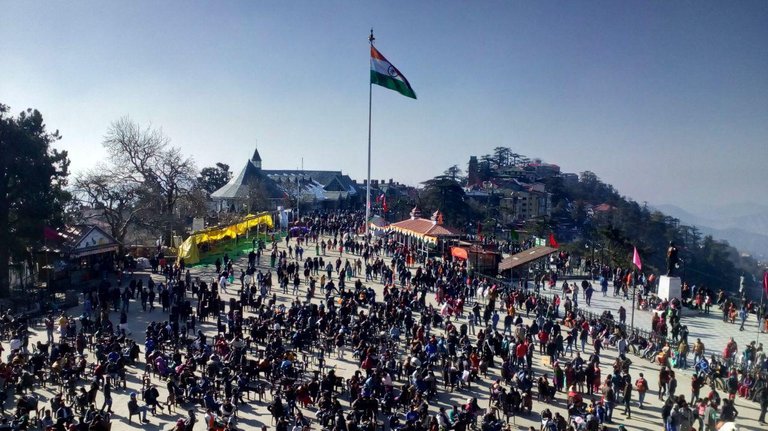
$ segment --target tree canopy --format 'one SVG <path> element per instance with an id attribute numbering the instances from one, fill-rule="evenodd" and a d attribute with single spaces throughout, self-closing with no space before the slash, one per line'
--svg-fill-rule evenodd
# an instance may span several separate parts
<path id="1" fill-rule="evenodd" d="M 426 181 L 423 183 L 424 187 L 420 194 L 420 203 L 422 211 L 431 213 L 438 209 L 443 213 L 445 222 L 450 225 L 458 227 L 464 227 L 472 218 L 471 210 L 465 199 L 465 194 L 461 185 L 454 179 L 446 175 L 442 175 Z"/>
<path id="2" fill-rule="evenodd" d="M 40 243 L 45 226 L 57 226 L 63 224 L 64 209 L 71 196 L 65 189 L 67 182 L 69 163 L 67 152 L 54 149 L 51 145 L 60 139 L 58 132 L 48 133 L 41 112 L 29 109 L 15 116 L 9 114 L 9 108 L 5 105 L 0 104 L 0 296 L 7 296 L 9 292 L 9 264 L 11 259 L 20 260 L 27 256 L 26 247 Z"/>
<path id="3" fill-rule="evenodd" d="M 198 186 L 209 194 L 214 192 L 228 183 L 232 176 L 229 165 L 219 162 L 213 167 L 206 167 L 201 170 L 199 175 L 197 178 L 197 182 Z"/>
<path id="4" fill-rule="evenodd" d="M 760 273 L 756 261 L 750 257 L 743 256 L 725 241 L 718 241 L 709 236 L 702 238 L 698 228 L 682 224 L 679 220 L 620 195 L 614 187 L 601 181 L 594 173 L 588 171 L 581 173 L 578 183 L 560 184 L 561 188 L 553 196 L 553 206 L 560 204 L 567 210 L 558 215 L 560 225 L 574 226 L 579 233 L 576 244 L 581 244 L 585 241 L 597 244 L 608 264 L 630 267 L 633 247 L 637 247 L 643 261 L 643 271 L 661 273 L 666 265 L 666 251 L 671 240 L 680 249 L 681 269 L 684 281 L 701 286 L 731 290 L 738 288 L 738 280 L 741 273 L 754 274 Z M 587 217 L 586 206 L 593 208 L 606 203 L 601 211 Z"/>

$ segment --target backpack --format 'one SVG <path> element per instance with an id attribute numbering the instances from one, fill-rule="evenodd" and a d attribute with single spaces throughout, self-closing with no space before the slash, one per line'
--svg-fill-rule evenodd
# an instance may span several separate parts
<path id="1" fill-rule="evenodd" d="M 636 385 L 637 389 L 639 392 L 643 392 L 647 391 L 647 383 L 645 379 L 643 378 L 641 378 L 637 380 Z"/>

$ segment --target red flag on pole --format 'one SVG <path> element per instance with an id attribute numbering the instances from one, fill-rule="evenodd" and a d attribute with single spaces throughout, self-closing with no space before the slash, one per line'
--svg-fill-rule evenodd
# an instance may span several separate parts
<path id="1" fill-rule="evenodd" d="M 387 213 L 388 211 L 388 207 L 386 199 L 386 196 L 382 195 L 382 209 L 384 213 Z"/>
<path id="2" fill-rule="evenodd" d="M 764 272 L 763 281 L 763 286 L 765 294 L 768 296 L 768 271 L 766 271 Z"/>
<path id="3" fill-rule="evenodd" d="M 642 270 L 642 263 L 638 252 L 636 247 L 634 247 L 633 259 L 632 261 L 635 266 L 640 270 Z"/>
<path id="4" fill-rule="evenodd" d="M 549 239 L 549 243 L 550 247 L 557 248 L 559 248 L 559 245 L 555 238 L 553 233 L 550 233 Z"/>

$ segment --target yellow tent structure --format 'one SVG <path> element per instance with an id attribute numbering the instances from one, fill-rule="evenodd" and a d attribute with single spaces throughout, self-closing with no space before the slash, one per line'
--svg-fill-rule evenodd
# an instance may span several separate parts
<path id="1" fill-rule="evenodd" d="M 186 265 L 194 265 L 200 261 L 199 246 L 207 242 L 218 241 L 227 238 L 233 238 L 244 235 L 252 228 L 258 226 L 263 226 L 270 230 L 274 225 L 272 217 L 269 213 L 261 213 L 254 215 L 248 215 L 239 222 L 226 226 L 220 226 L 206 229 L 192 233 L 181 245 L 178 250 L 178 259 L 184 259 Z"/>

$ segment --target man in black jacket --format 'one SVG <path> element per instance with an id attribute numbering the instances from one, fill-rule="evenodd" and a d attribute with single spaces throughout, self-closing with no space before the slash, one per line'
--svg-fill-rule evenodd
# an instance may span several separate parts
<path id="1" fill-rule="evenodd" d="M 763 387 L 757 399 L 759 400 L 760 404 L 760 414 L 758 422 L 763 425 L 765 424 L 765 416 L 768 409 L 768 387 Z"/>

